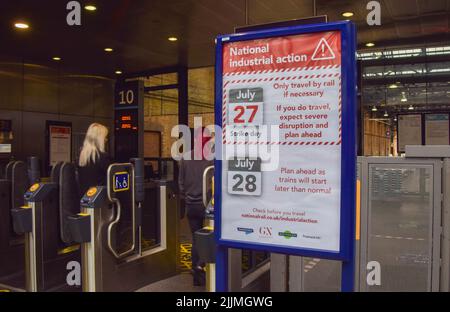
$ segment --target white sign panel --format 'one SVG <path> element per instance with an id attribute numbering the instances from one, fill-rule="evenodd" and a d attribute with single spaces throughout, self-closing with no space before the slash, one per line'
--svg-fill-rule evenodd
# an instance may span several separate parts
<path id="1" fill-rule="evenodd" d="M 0 144 L 0 153 L 11 153 L 12 151 L 12 145 L 10 144 Z"/>
<path id="2" fill-rule="evenodd" d="M 411 115 L 398 115 L 398 150 L 404 153 L 406 145 L 422 145 L 422 116 L 419 114 L 415 114 Z"/>
<path id="3" fill-rule="evenodd" d="M 71 127 L 63 126 L 49 125 L 49 148 L 50 162 L 50 166 L 54 166 L 58 162 L 71 162 Z"/>
<path id="4" fill-rule="evenodd" d="M 449 114 L 426 114 L 425 117 L 425 145 L 449 145 Z"/>
<path id="5" fill-rule="evenodd" d="M 223 49 L 223 125 L 225 129 L 222 168 L 222 196 L 221 209 L 222 239 L 252 243 L 263 243 L 296 248 L 306 248 L 334 252 L 340 252 L 341 155 L 341 34 L 337 30 L 323 33 L 318 33 L 225 43 Z M 278 130 L 276 139 L 266 132 Z"/>

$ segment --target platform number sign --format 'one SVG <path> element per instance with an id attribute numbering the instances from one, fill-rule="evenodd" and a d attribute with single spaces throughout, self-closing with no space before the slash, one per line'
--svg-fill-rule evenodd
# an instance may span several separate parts
<path id="1" fill-rule="evenodd" d="M 116 192 L 120 192 L 129 190 L 129 173 L 127 172 L 117 172 L 119 173 L 115 173 L 113 177 L 113 183 L 114 183 L 113 187 L 113 191 Z"/>
<path id="2" fill-rule="evenodd" d="M 121 90 L 119 93 L 120 100 L 119 103 L 121 105 L 128 104 L 126 105 L 131 105 L 134 101 L 134 91 L 129 89 L 127 90 Z"/>
<path id="3" fill-rule="evenodd" d="M 263 88 L 244 88 L 242 89 L 232 89 L 229 91 L 230 97 L 228 108 L 228 114 L 229 118 L 228 123 L 232 125 L 239 126 L 249 126 L 254 125 L 254 126 L 263 124 Z"/>
<path id="4" fill-rule="evenodd" d="M 253 159 L 246 157 L 248 158 L 239 158 L 233 159 L 228 161 L 228 194 L 251 196 L 261 196 L 261 159 Z"/>
<path id="5" fill-rule="evenodd" d="M 115 99 L 115 106 L 117 107 L 130 106 L 134 106 L 138 105 L 139 101 L 140 92 L 139 88 L 139 84 L 135 81 L 131 81 L 131 82 L 124 83 L 120 83 L 116 84 Z"/>

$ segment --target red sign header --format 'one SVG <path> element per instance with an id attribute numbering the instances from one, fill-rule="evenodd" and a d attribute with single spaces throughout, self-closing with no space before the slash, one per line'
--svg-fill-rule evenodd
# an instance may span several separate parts
<path id="1" fill-rule="evenodd" d="M 325 32 L 290 36 L 225 43 L 223 50 L 223 74 L 263 71 L 271 71 L 295 68 L 303 68 L 321 66 L 332 66 L 341 64 L 341 37 L 339 31 Z"/>

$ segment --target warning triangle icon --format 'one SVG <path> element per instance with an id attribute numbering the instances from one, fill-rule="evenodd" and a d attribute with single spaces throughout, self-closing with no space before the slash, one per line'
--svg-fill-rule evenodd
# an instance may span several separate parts
<path id="1" fill-rule="evenodd" d="M 318 45 L 315 50 L 312 57 L 312 60 L 328 60 L 335 59 L 335 55 L 333 51 L 328 43 L 325 38 L 321 38 Z"/>

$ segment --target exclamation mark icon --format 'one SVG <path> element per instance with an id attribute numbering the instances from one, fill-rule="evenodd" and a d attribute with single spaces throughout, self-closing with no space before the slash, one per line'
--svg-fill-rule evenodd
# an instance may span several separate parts
<path id="1" fill-rule="evenodd" d="M 327 60 L 334 59 L 335 55 L 332 49 L 328 43 L 325 38 L 322 38 L 317 45 L 311 58 L 313 60 Z"/>

